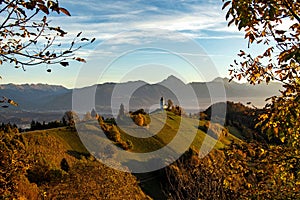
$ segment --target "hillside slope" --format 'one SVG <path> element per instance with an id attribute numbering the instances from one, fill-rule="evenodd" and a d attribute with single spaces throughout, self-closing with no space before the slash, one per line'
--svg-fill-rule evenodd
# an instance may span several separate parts
<path id="1" fill-rule="evenodd" d="M 130 143 L 131 147 L 128 151 L 139 154 L 153 152 L 164 148 L 164 150 L 159 152 L 158 158 L 164 158 L 170 156 L 179 156 L 190 147 L 200 150 L 201 149 L 210 149 L 214 148 L 218 149 L 222 148 L 232 140 L 238 141 L 239 139 L 232 135 L 219 124 L 211 123 L 210 126 L 211 132 L 208 134 L 203 131 L 205 126 L 210 123 L 207 121 L 200 121 L 195 118 L 184 117 L 178 116 L 171 112 L 166 112 L 162 113 L 158 112 L 159 113 L 150 114 L 151 122 L 147 127 L 140 127 L 134 124 L 126 125 L 121 125 L 116 128 L 113 128 L 113 132 L 119 132 L 121 140 Z M 107 143 L 107 139 L 104 133 L 99 126 L 97 121 L 90 121 L 78 124 L 77 128 L 84 143 L 95 156 L 99 155 L 106 147 Z M 119 153 L 114 156 L 117 156 L 117 160 L 123 161 L 125 163 L 134 161 L 139 162 L 146 157 L 133 157 L 131 153 L 129 157 L 125 154 Z M 142 160 L 145 162 L 148 160 Z"/>
<path id="2" fill-rule="evenodd" d="M 112 156 L 133 171 L 150 171 L 159 166 L 164 166 L 161 163 L 169 162 L 172 157 L 180 156 L 191 148 L 198 152 L 203 156 L 210 151 L 214 149 L 221 149 L 233 140 L 239 142 L 238 138 L 230 134 L 227 129 L 218 124 L 211 123 L 210 126 L 212 131 L 209 135 L 203 131 L 209 122 L 205 120 L 200 121 L 196 118 L 192 118 L 184 116 L 180 117 L 171 112 L 157 112 L 150 114 L 151 122 L 148 127 L 139 127 L 135 125 L 121 124 L 117 129 L 112 127 L 112 132 L 119 132 L 121 141 L 129 141 L 131 148 L 127 151 L 138 154 L 137 156 L 118 152 Z M 102 158 L 103 154 L 107 146 L 107 140 L 105 135 L 96 121 L 90 121 L 79 124 L 77 127 L 84 142 L 93 154 Z M 154 199 L 166 199 L 162 185 L 165 179 L 164 175 L 164 168 L 151 172 L 137 173 L 133 174 L 140 180 L 140 185 L 144 192 Z M 147 153 L 155 152 L 159 150 L 159 154 L 153 154 L 152 157 L 148 157 Z M 187 150 L 181 148 L 187 145 Z M 151 163 L 154 159 L 155 164 Z M 179 138 L 175 139 L 180 134 Z"/>
<path id="3" fill-rule="evenodd" d="M 15 160 L 21 165 L 11 178 L 12 185 L 17 186 L 0 189 L 0 195 L 5 198 L 42 199 L 147 199 L 151 198 L 160 199 L 164 196 L 160 181 L 161 177 L 160 172 L 133 174 L 122 172 L 109 167 L 96 160 L 86 149 L 81 141 L 83 135 L 70 128 L 57 128 L 46 130 L 29 132 L 17 135 L 11 135 L 10 139 L 4 138 L 10 134 L 1 136 L 1 150 L 1 157 L 6 159 L 8 155 L 13 155 L 11 160 Z M 169 112 L 162 113 L 158 112 L 151 115 L 151 124 L 147 127 L 139 127 L 128 125 L 119 127 L 120 136 L 123 141 L 130 141 L 132 148 L 127 151 L 134 153 L 143 153 L 154 152 L 167 146 L 177 137 L 179 129 L 182 134 L 172 147 L 168 147 L 160 155 L 161 160 L 156 160 L 157 162 L 166 161 L 170 156 L 179 154 L 179 156 L 183 153 L 181 147 L 184 144 L 188 144 L 187 149 L 190 147 L 198 151 L 204 147 L 219 149 L 223 147 L 232 140 L 239 141 L 239 139 L 232 135 L 225 129 L 217 124 L 209 124 L 214 133 L 209 135 L 202 130 L 209 122 L 183 116 L 181 117 Z M 126 155 L 112 152 L 114 159 L 110 159 L 110 164 L 116 168 L 121 167 L 137 167 L 147 169 L 143 156 L 139 157 L 123 156 Z M 84 128 L 87 140 L 91 140 L 95 144 L 99 144 L 106 136 L 102 134 L 96 121 L 91 120 L 78 125 L 80 133 L 80 126 Z M 15 163 L 9 163 L 11 159 L 8 159 L 6 172 L 16 169 Z M 14 145 L 21 143 L 22 149 Z M 100 151 L 99 145 L 95 147 Z M 145 138 L 140 138 L 142 133 Z M 96 155 L 97 151 L 92 154 Z"/>
<path id="4" fill-rule="evenodd" d="M 129 173 L 121 172 L 108 167 L 92 158 L 82 144 L 76 132 L 67 128 L 58 128 L 49 130 L 29 132 L 23 135 L 21 140 L 24 144 L 25 151 L 20 155 L 19 162 L 24 161 L 22 169 L 18 171 L 12 182 L 17 186 L 12 189 L 0 193 L 1 199 L 16 197 L 20 199 L 113 199 L 149 199 L 141 190 L 135 177 Z M 6 139 L 7 150 L 0 153 L 3 155 L 9 155 L 11 146 L 13 152 L 17 148 L 9 145 Z M 13 144 L 16 141 L 11 140 Z"/>

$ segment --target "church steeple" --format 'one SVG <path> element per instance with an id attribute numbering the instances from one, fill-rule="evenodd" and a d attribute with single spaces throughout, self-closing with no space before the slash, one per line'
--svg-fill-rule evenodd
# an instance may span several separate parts
<path id="1" fill-rule="evenodd" d="M 160 99 L 160 109 L 163 110 L 164 108 L 164 98 L 162 96 Z"/>

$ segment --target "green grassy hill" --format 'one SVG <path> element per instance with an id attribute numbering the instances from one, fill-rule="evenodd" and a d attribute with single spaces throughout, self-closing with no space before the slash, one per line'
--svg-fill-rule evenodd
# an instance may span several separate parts
<path id="1" fill-rule="evenodd" d="M 218 124 L 211 124 L 207 121 L 199 121 L 198 119 L 178 116 L 170 112 L 160 113 L 162 112 L 157 112 L 150 115 L 151 123 L 146 127 L 140 127 L 134 124 L 128 125 L 120 125 L 118 129 L 121 141 L 130 141 L 132 148 L 126 151 L 137 153 L 146 153 L 158 150 L 166 146 L 180 134 L 181 135 L 174 144 L 173 148 L 168 148 L 159 155 L 160 158 L 165 158 L 171 155 L 176 155 L 184 152 L 181 148 L 182 145 L 187 145 L 187 150 L 190 147 L 198 151 L 202 150 L 204 154 L 206 154 L 205 150 L 220 149 L 224 147 L 232 141 L 238 142 L 241 140 L 230 134 L 227 129 Z M 84 142 L 89 144 L 89 148 L 92 153 L 97 156 L 103 151 L 104 151 L 107 144 L 106 138 L 97 121 L 90 121 L 79 124 L 77 128 Z M 159 170 L 151 173 L 140 173 L 134 175 L 141 181 L 140 185 L 144 191 L 154 199 L 161 199 L 163 194 L 160 181 L 161 176 Z M 141 167 L 142 167 L 143 162 L 147 162 L 143 156 L 128 156 L 127 154 L 117 153 L 114 158 L 125 165 L 135 163 Z M 205 126 L 209 126 L 211 130 L 210 136 L 204 132 Z"/>
<path id="2" fill-rule="evenodd" d="M 138 174 L 132 174 L 119 171 L 108 167 L 95 159 L 91 154 L 98 156 L 104 150 L 106 146 L 102 145 L 103 149 L 99 148 L 106 137 L 96 120 L 78 124 L 77 128 L 80 134 L 73 129 L 67 127 L 38 131 L 28 132 L 20 135 L 24 150 L 22 154 L 19 152 L 19 158 L 23 163 L 12 181 L 17 187 L 9 192 L 9 188 L 5 189 L 1 199 L 8 199 L 15 197 L 26 199 L 84 199 L 88 197 L 88 199 L 138 199 L 161 198 L 163 195 L 160 185 L 160 177 L 159 172 Z M 200 150 L 204 146 L 212 144 L 212 148 L 219 149 L 230 143 L 231 140 L 239 141 L 239 139 L 228 133 L 228 130 L 217 124 L 210 124 L 206 121 L 201 121 L 191 118 L 178 116 L 170 112 L 162 113 L 158 112 L 151 115 L 151 123 L 146 127 L 139 127 L 135 125 L 123 125 L 117 128 L 120 134 L 120 140 L 131 143 L 131 148 L 127 151 L 138 153 L 146 153 L 155 151 L 167 146 L 175 140 L 171 148 L 167 148 L 163 152 L 162 159 L 166 156 L 180 154 L 184 152 L 181 146 L 191 147 L 196 150 Z M 100 159 L 106 159 L 110 161 L 110 165 L 116 167 L 122 167 L 130 162 L 142 163 L 141 157 L 133 158 L 125 154 L 120 154 L 112 151 L 110 156 L 100 157 Z M 7 146 L 2 154 L 13 155 L 16 147 L 12 146 Z M 202 130 L 208 127 L 212 130 L 211 137 Z M 91 145 L 89 147 L 90 153 L 86 148 L 83 144 L 87 142 Z M 121 163 L 117 162 L 119 159 Z"/>
<path id="3" fill-rule="evenodd" d="M 132 144 L 132 148 L 128 151 L 139 153 L 146 153 L 158 150 L 162 148 L 175 140 L 176 140 L 174 146 L 179 148 L 189 142 L 194 149 L 200 149 L 202 145 L 209 145 L 213 144 L 214 149 L 220 149 L 231 142 L 232 140 L 239 141 L 240 139 L 233 135 L 225 128 L 218 124 L 211 124 L 207 121 L 199 121 L 198 119 L 178 116 L 171 112 L 162 113 L 158 112 L 151 115 L 151 123 L 146 127 L 140 127 L 134 124 L 126 125 L 121 125 L 117 128 L 120 133 L 121 140 L 126 141 L 130 141 Z M 106 138 L 97 121 L 92 121 L 88 122 L 84 122 L 78 125 L 78 129 L 86 143 L 90 144 L 95 143 L 95 150 L 97 147 L 97 141 L 98 139 L 100 144 L 104 137 Z M 205 126 L 209 127 L 211 131 L 209 135 L 203 131 Z M 177 151 L 175 147 L 171 151 Z M 205 144 L 203 142 L 205 138 Z M 174 139 L 178 136 L 179 138 Z"/>

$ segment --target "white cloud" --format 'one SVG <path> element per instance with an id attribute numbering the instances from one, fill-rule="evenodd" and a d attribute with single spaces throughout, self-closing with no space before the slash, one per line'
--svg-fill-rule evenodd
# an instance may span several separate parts
<path id="1" fill-rule="evenodd" d="M 140 0 L 118 1 L 112 2 L 107 0 L 103 1 L 89 0 L 91 1 L 83 0 L 77 2 L 66 0 L 66 5 L 70 4 L 79 8 L 73 11 L 75 16 L 63 18 L 64 22 L 62 27 L 70 33 L 69 35 L 74 35 L 81 31 L 88 37 L 96 37 L 100 41 L 106 40 L 122 32 L 127 31 L 143 29 L 167 29 L 165 30 L 180 32 L 186 36 L 192 38 L 220 39 L 225 38 L 236 38 L 239 34 L 236 28 L 232 27 L 228 28 L 224 16 L 226 11 L 222 12 L 220 4 L 198 1 L 176 1 L 170 0 L 163 3 L 162 8 L 154 3 L 161 3 L 155 0 L 153 4 Z M 135 39 L 127 37 L 127 40 L 116 40 L 115 45 L 123 43 L 136 43 Z M 62 17 L 52 17 L 53 22 L 57 24 L 61 24 Z M 215 32 L 213 35 L 205 33 L 205 31 Z M 71 40 L 72 36 L 68 36 L 67 40 Z"/>

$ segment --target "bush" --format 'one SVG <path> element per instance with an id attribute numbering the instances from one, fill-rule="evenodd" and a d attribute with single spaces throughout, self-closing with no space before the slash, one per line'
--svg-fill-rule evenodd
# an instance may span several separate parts
<path id="1" fill-rule="evenodd" d="M 121 139 L 121 134 L 117 126 L 113 124 L 111 125 L 104 122 L 101 122 L 100 127 L 101 125 L 101 128 L 104 132 L 108 139 L 114 142 L 119 147 L 125 150 L 127 150 L 131 149 L 133 145 L 132 144 L 130 141 L 126 141 L 126 142 Z"/>
<path id="2" fill-rule="evenodd" d="M 133 114 L 132 112 L 131 117 L 132 119 L 136 125 L 141 126 L 146 126 L 150 124 L 151 123 L 151 119 L 149 115 L 145 113 L 145 114 L 140 113 L 136 114 Z"/>
<path id="3" fill-rule="evenodd" d="M 125 150 L 128 150 L 129 148 L 126 142 L 122 141 L 118 141 L 120 142 L 116 143 L 117 146 Z"/>
<path id="4" fill-rule="evenodd" d="M 140 126 L 144 126 L 144 120 L 145 122 L 143 115 L 141 114 L 137 114 L 139 115 L 133 115 L 133 119 L 136 125 Z"/>
<path id="5" fill-rule="evenodd" d="M 112 126 L 109 132 L 106 133 L 106 135 L 108 138 L 109 139 L 115 142 L 117 142 L 121 140 L 120 133 L 117 127 L 118 126 L 113 125 Z"/>

